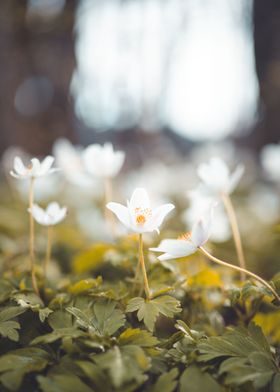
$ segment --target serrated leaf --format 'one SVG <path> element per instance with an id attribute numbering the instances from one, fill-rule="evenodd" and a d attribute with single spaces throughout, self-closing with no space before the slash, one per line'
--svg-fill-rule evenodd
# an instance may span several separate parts
<path id="1" fill-rule="evenodd" d="M 107 335 L 111 336 L 121 327 L 125 324 L 125 316 L 121 310 L 116 308 L 116 303 L 101 299 L 96 302 L 93 307 L 93 316 L 91 322 L 95 330 L 101 335 Z"/>
<path id="2" fill-rule="evenodd" d="M 157 338 L 153 336 L 152 335 L 151 333 L 145 330 L 128 328 L 127 330 L 126 330 L 120 335 L 119 340 L 120 345 L 138 345 L 142 347 L 152 347 L 158 344 L 159 342 Z"/>
<path id="3" fill-rule="evenodd" d="M 44 322 L 47 317 L 48 319 L 48 316 L 54 311 L 52 310 L 47 307 L 46 308 L 40 309 L 39 310 L 39 318 L 41 322 Z"/>
<path id="4" fill-rule="evenodd" d="M 20 324 L 17 322 L 10 319 L 12 319 L 26 311 L 26 309 L 16 306 L 12 306 L 10 307 L 2 308 L 0 311 L 0 333 L 3 337 L 7 337 L 9 339 L 13 341 L 18 341 L 19 339 L 19 334 L 17 330 L 21 329 L 20 328 Z"/>
<path id="5" fill-rule="evenodd" d="M 102 336 L 110 336 L 114 334 L 117 330 L 125 324 L 125 316 L 122 311 L 116 308 L 116 303 L 105 299 L 101 299 L 94 302 L 93 308 L 89 308 L 83 311 L 75 307 L 70 307 L 66 308 L 67 311 L 75 316 L 79 325 Z"/>
<path id="6" fill-rule="evenodd" d="M 152 332 L 157 318 L 160 313 L 168 317 L 173 317 L 175 313 L 177 313 L 181 311 L 180 303 L 174 298 L 170 296 L 163 296 L 153 299 L 149 300 L 145 300 L 141 297 L 137 297 L 130 300 L 127 305 L 126 312 L 132 312 L 137 311 L 137 316 L 139 321 L 143 321 L 147 328 Z"/>
<path id="7" fill-rule="evenodd" d="M 157 380 L 155 384 L 147 391 L 149 392 L 173 392 L 177 386 L 177 382 L 176 378 L 177 378 L 179 373 L 177 369 L 175 368 L 170 370 L 170 371 L 166 373 L 161 375 Z"/>
<path id="8" fill-rule="evenodd" d="M 223 390 L 221 386 L 217 382 L 209 373 L 204 372 L 196 366 L 189 366 L 183 373 L 180 379 L 180 392 L 200 392 L 204 391 L 211 392 L 222 392 Z"/>
<path id="9" fill-rule="evenodd" d="M 24 348 L 12 351 L 0 357 L 0 380 L 3 385 L 10 391 L 14 391 L 18 390 L 22 382 L 23 377 L 28 373 L 33 372 L 38 372 L 43 370 L 47 365 L 50 359 L 49 354 L 45 351 L 41 349 L 37 348 Z"/>
<path id="10" fill-rule="evenodd" d="M 73 327 L 74 328 L 64 328 L 58 329 L 50 333 L 43 335 L 39 336 L 32 340 L 30 344 L 32 345 L 43 344 L 49 344 L 61 339 L 69 337 L 73 339 L 83 336 L 83 332 Z"/>
<path id="11" fill-rule="evenodd" d="M 94 362 L 98 364 L 102 368 L 106 370 L 110 376 L 113 385 L 118 388 L 133 380 L 140 384 L 144 382 L 146 378 L 143 373 L 148 370 L 150 363 L 142 348 L 138 346 L 130 345 L 119 347 L 115 346 L 103 354 L 98 354 L 93 357 Z"/>
<path id="12" fill-rule="evenodd" d="M 46 377 L 42 376 L 38 376 L 37 379 L 41 388 L 43 392 L 92 392 L 92 389 L 87 385 L 77 376 L 73 374 L 66 373 L 64 374 L 56 374 Z"/>

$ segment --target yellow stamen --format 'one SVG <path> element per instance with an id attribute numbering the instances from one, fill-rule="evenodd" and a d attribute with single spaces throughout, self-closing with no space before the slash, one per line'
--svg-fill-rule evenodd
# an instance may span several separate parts
<path id="1" fill-rule="evenodd" d="M 191 232 L 188 232 L 184 233 L 180 235 L 179 235 L 177 239 L 180 240 L 185 240 L 187 241 L 191 239 Z"/>

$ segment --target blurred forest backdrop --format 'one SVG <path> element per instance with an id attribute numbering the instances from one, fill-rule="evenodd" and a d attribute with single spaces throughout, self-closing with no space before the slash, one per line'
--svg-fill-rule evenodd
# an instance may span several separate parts
<path id="1" fill-rule="evenodd" d="M 78 62 L 75 46 L 80 29 L 77 25 L 78 14 L 82 12 L 81 3 L 86 7 L 94 6 L 98 16 L 98 7 L 102 7 L 102 1 L 54 0 L 1 0 L 0 13 L 0 35 L 1 63 L 0 82 L 1 90 L 0 123 L 0 154 L 11 145 L 19 145 L 34 155 L 39 155 L 51 152 L 53 142 L 60 137 L 68 137 L 73 143 L 87 144 L 94 141 L 101 142 L 109 139 L 127 150 L 131 147 L 134 152 L 135 161 L 142 154 L 151 154 L 159 142 L 163 147 L 165 142 L 185 151 L 193 142 L 188 138 L 176 133 L 170 126 L 156 124 L 151 126 L 154 132 L 149 132 L 149 125 L 142 129 L 143 121 L 133 122 L 122 130 L 120 125 L 117 132 L 110 126 L 103 128 L 101 132 L 83 121 L 75 112 L 75 102 L 70 86 Z M 278 0 L 254 0 L 249 9 L 252 17 L 256 76 L 259 84 L 258 117 L 243 134 L 241 129 L 237 132 L 232 132 L 230 137 L 240 145 L 249 146 L 258 151 L 264 144 L 278 141 L 280 125 L 280 4 Z M 176 7 L 181 7 L 181 12 L 188 15 L 189 9 L 185 6 L 188 2 L 174 0 Z M 141 119 L 155 109 L 147 107 L 143 102 Z M 133 0 L 111 1 L 120 9 Z M 143 0 L 139 7 L 139 13 L 147 1 Z M 174 38 L 182 33 L 178 29 Z M 209 1 L 215 6 L 216 1 Z M 93 54 L 96 47 L 91 47 Z M 207 60 L 204 65 L 207 70 Z M 247 6 L 243 1 L 243 8 Z M 187 16 L 184 23 L 188 23 Z"/>

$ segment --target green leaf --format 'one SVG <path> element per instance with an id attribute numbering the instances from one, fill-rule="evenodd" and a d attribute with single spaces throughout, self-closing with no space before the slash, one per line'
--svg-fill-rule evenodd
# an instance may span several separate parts
<path id="1" fill-rule="evenodd" d="M 68 288 L 68 290 L 71 294 L 78 295 L 86 292 L 101 285 L 102 283 L 102 277 L 100 276 L 95 279 L 87 279 L 81 280 L 72 285 Z"/>
<path id="2" fill-rule="evenodd" d="M 37 379 L 41 388 L 43 392 L 92 392 L 92 389 L 88 386 L 77 376 L 73 374 L 65 373 L 63 374 L 56 374 L 46 377 L 42 376 L 38 376 Z"/>
<path id="3" fill-rule="evenodd" d="M 87 329 L 96 333 L 101 336 L 110 336 L 114 334 L 117 330 L 125 324 L 125 316 L 122 311 L 116 308 L 116 303 L 105 299 L 100 299 L 95 302 L 92 308 L 91 307 L 83 311 L 75 307 L 69 307 L 65 309 L 74 316 L 81 327 Z"/>
<path id="4" fill-rule="evenodd" d="M 44 322 L 47 317 L 48 319 L 48 316 L 54 311 L 52 310 L 47 307 L 43 309 L 39 309 L 39 318 L 41 322 Z"/>
<path id="5" fill-rule="evenodd" d="M 143 383 L 147 379 L 143 373 L 148 370 L 150 363 L 142 348 L 138 346 L 130 345 L 119 347 L 115 346 L 103 354 L 98 354 L 93 357 L 93 361 L 97 364 L 102 368 L 107 371 L 111 379 L 113 385 L 117 388 L 119 388 L 129 382 L 135 380 L 139 384 Z"/>
<path id="6" fill-rule="evenodd" d="M 222 392 L 222 388 L 213 377 L 209 374 L 203 371 L 199 368 L 193 365 L 185 370 L 182 375 L 180 379 L 180 392 L 200 392 L 204 391 L 211 392 Z"/>
<path id="7" fill-rule="evenodd" d="M 177 383 L 178 371 L 175 367 L 168 372 L 163 374 L 158 378 L 156 382 L 148 391 L 149 392 L 173 392 L 177 386 Z"/>
<path id="8" fill-rule="evenodd" d="M 159 342 L 157 338 L 153 336 L 152 335 L 151 333 L 145 330 L 128 328 L 127 330 L 126 330 L 120 335 L 119 340 L 120 345 L 131 345 L 129 344 L 137 345 L 143 347 L 152 347 L 158 344 Z"/>
<path id="9" fill-rule="evenodd" d="M 129 301 L 125 312 L 132 312 L 137 311 L 137 316 L 139 321 L 143 320 L 145 325 L 152 333 L 156 320 L 160 313 L 168 317 L 173 317 L 175 313 L 181 312 L 180 302 L 174 298 L 170 296 L 165 295 L 151 300 L 144 300 L 143 298 L 139 297 L 134 298 Z"/>
<path id="10" fill-rule="evenodd" d="M 2 308 L 0 311 L 0 333 L 3 337 L 7 337 L 9 339 L 13 341 L 18 341 L 19 339 L 19 335 L 17 330 L 21 327 L 19 323 L 10 319 L 12 319 L 26 311 L 26 309 L 16 306 L 12 306 L 10 307 Z"/>
<path id="11" fill-rule="evenodd" d="M 32 372 L 39 372 L 43 370 L 47 365 L 50 359 L 49 354 L 45 351 L 41 349 L 37 348 L 24 348 L 12 351 L 0 357 L 0 381 L 7 389 L 11 391 L 15 391 L 19 389 L 25 374 Z"/>
<path id="12" fill-rule="evenodd" d="M 73 267 L 74 273 L 80 274 L 98 269 L 102 265 L 104 264 L 104 258 L 106 253 L 111 250 L 116 248 L 114 246 L 102 243 L 95 243 L 91 248 L 87 250 L 82 252 L 75 257 L 73 261 Z"/>
<path id="13" fill-rule="evenodd" d="M 265 338 L 260 328 L 253 323 L 250 323 L 248 330 L 242 327 L 231 329 L 222 336 L 209 338 L 204 342 L 198 344 L 198 348 L 200 355 L 198 358 L 199 361 L 211 361 L 217 359 L 224 359 L 219 368 L 219 373 L 225 375 L 225 381 L 226 385 L 241 385 L 247 382 L 252 382 L 255 388 L 264 388 L 272 379 L 274 374 L 278 372 L 277 364 L 270 350 L 270 347 Z"/>

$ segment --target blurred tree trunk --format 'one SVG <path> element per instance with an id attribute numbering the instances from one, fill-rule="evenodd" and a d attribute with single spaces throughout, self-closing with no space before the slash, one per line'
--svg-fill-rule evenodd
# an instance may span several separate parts
<path id="1" fill-rule="evenodd" d="M 0 117 L 0 154 L 10 145 L 16 145 L 20 146 L 34 155 L 46 154 L 51 151 L 52 144 L 55 139 L 63 136 L 73 138 L 73 124 L 74 118 L 72 102 L 70 98 L 69 87 L 73 70 L 75 66 L 73 29 L 76 5 L 76 0 L 67 0 L 63 11 L 54 20 L 48 20 L 39 17 L 27 20 L 27 0 L 1 0 L 0 15 L 0 40 L 1 62 L 0 82 L 1 94 Z M 42 77 L 47 81 L 52 93 L 48 103 L 43 110 L 31 115 L 20 113 L 15 106 L 15 96 L 19 86 L 27 79 L 34 77 Z M 40 105 L 40 88 L 37 93 L 38 97 L 38 105 Z M 24 105 L 28 107 L 29 102 L 27 100 Z"/>
<path id="2" fill-rule="evenodd" d="M 259 150 L 265 144 L 280 141 L 280 4 L 279 0 L 254 0 L 254 36 L 255 44 L 256 70 L 259 81 L 260 89 L 260 118 L 253 133 L 248 138 L 249 144 Z"/>

